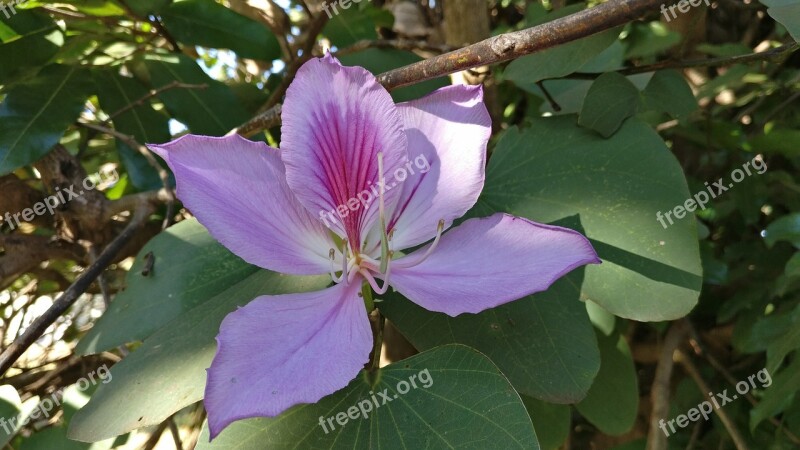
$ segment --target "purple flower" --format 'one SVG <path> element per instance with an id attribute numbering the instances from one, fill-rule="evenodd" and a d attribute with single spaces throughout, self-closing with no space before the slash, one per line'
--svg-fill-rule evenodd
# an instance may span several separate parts
<path id="1" fill-rule="evenodd" d="M 484 184 L 486 150 L 491 124 L 479 87 L 449 86 L 416 101 L 395 105 L 386 90 L 362 67 L 343 67 L 332 56 L 306 62 L 289 88 L 284 102 L 281 151 L 237 136 L 221 138 L 186 136 L 166 145 L 150 147 L 167 161 L 177 178 L 178 196 L 217 240 L 249 263 L 274 271 L 298 275 L 331 274 L 335 284 L 323 291 L 259 297 L 226 317 L 220 327 L 217 352 L 208 373 L 205 400 L 212 439 L 233 421 L 258 416 L 275 416 L 298 403 L 313 403 L 347 385 L 368 361 L 373 339 L 361 287 L 365 281 L 380 295 L 390 286 L 423 308 L 453 316 L 482 311 L 548 288 L 554 281 L 580 265 L 600 262 L 588 240 L 577 232 L 503 214 L 469 220 L 443 235 L 445 230 L 475 204 Z M 434 239 L 431 243 L 407 255 L 400 252 Z"/>

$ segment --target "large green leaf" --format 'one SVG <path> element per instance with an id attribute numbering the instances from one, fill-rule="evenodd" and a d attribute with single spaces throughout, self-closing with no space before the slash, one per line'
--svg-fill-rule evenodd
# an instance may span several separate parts
<path id="1" fill-rule="evenodd" d="M 16 14 L 8 18 L 0 14 L 0 64 L 0 84 L 4 84 L 19 78 L 24 74 L 34 71 L 36 67 L 44 64 L 50 60 L 64 44 L 64 36 L 61 30 L 53 20 L 45 14 L 32 11 L 18 10 Z"/>
<path id="2" fill-rule="evenodd" d="M 580 277 L 576 275 L 575 280 L 561 279 L 548 290 L 478 314 L 463 314 L 454 318 L 443 314 L 430 312 L 410 302 L 396 293 L 379 305 L 381 309 L 417 349 L 427 349 L 448 343 L 461 343 L 477 349 L 493 360 L 520 393 L 555 403 L 575 403 L 585 396 L 600 365 L 599 354 L 594 332 L 584 306 L 578 299 L 577 292 L 572 283 L 580 284 Z"/>
<path id="3" fill-rule="evenodd" d="M 70 425 L 69 438 L 81 441 L 95 442 L 119 435 L 140 427 L 158 424 L 180 409 L 202 399 L 206 378 L 205 369 L 209 367 L 216 349 L 214 338 L 224 317 L 229 313 L 260 295 L 273 295 L 323 289 L 330 281 L 330 276 L 304 277 L 290 276 L 261 270 L 177 318 L 146 339 L 141 347 L 111 368 L 112 382 L 99 386 L 89 403 L 75 415 Z M 160 314 L 160 309 L 153 309 L 152 315 Z"/>
<path id="4" fill-rule="evenodd" d="M 639 103 L 639 92 L 635 85 L 625 77 L 615 72 L 608 72 L 598 77 L 591 86 L 584 101 L 578 122 L 582 126 L 596 131 L 604 137 L 608 137 L 618 130 L 624 120 L 635 114 Z"/>
<path id="5" fill-rule="evenodd" d="M 233 50 L 240 57 L 270 61 L 281 57 L 281 50 L 276 38 L 265 25 L 244 16 L 212 0 L 180 0 L 171 4 L 160 13 L 168 30 L 181 42 L 185 44 Z"/>
<path id="6" fill-rule="evenodd" d="M 126 277 L 127 288 L 117 296 L 107 311 L 79 343 L 75 350 L 83 354 L 95 353 L 116 347 L 127 342 L 143 340 L 168 323 L 190 310 L 208 301 L 237 283 L 257 272 L 258 268 L 244 262 L 212 238 L 205 228 L 193 218 L 176 224 L 158 235 L 141 250 Z M 148 265 L 151 271 L 143 273 L 143 269 Z M 147 257 L 152 253 L 152 261 Z"/>
<path id="7" fill-rule="evenodd" d="M 342 64 L 362 66 L 374 74 L 379 74 L 400 67 L 408 65 L 422 60 L 422 58 L 411 52 L 391 49 L 376 49 L 372 48 L 353 54 L 340 57 Z M 421 97 L 439 88 L 450 85 L 448 77 L 442 77 L 394 90 L 390 93 L 396 102 L 403 102 Z"/>
<path id="8" fill-rule="evenodd" d="M 209 444 L 207 426 L 199 438 L 197 450 L 297 449 L 379 449 L 384 448 L 423 449 L 427 448 L 504 449 L 539 449 L 533 426 L 520 398 L 499 370 L 484 356 L 474 350 L 457 344 L 436 348 L 380 369 L 374 376 L 364 372 L 346 388 L 314 404 L 298 406 L 273 419 L 252 419 L 233 423 Z M 391 400 L 387 401 L 376 395 L 378 406 L 372 401 L 373 393 L 385 392 Z M 337 415 L 345 415 L 353 411 L 352 416 L 342 419 L 343 425 L 334 421 Z M 324 430 L 320 424 L 331 416 L 334 429 L 326 421 Z M 411 387 L 409 380 L 416 380 L 416 388 Z M 365 410 L 373 408 L 364 414 L 360 412 L 359 405 Z"/>
<path id="9" fill-rule="evenodd" d="M 115 129 L 133 137 L 140 143 L 160 144 L 171 140 L 168 124 L 168 118 L 165 114 L 155 111 L 149 103 L 141 105 L 128 109 L 112 118 Z M 93 75 L 97 88 L 98 99 L 103 110 L 110 115 L 122 110 L 147 95 L 148 90 L 134 79 L 122 76 L 112 70 L 94 70 Z M 161 187 L 161 181 L 157 172 L 141 154 L 124 143 L 118 141 L 116 146 L 119 150 L 120 158 L 125 165 L 133 185 L 142 190 L 153 190 Z"/>
<path id="10" fill-rule="evenodd" d="M 205 89 L 172 89 L 162 92 L 159 96 L 174 117 L 188 126 L 193 133 L 203 135 L 222 136 L 248 119 L 248 115 L 229 87 L 222 83 L 212 79 L 201 69 L 195 61 L 184 55 L 149 54 L 135 61 L 132 68 L 137 77 L 153 88 L 164 86 L 176 81 L 182 83 L 199 85 L 204 83 L 209 87 Z"/>
<path id="11" fill-rule="evenodd" d="M 52 65 L 42 70 L 37 77 L 14 86 L 7 91 L 7 95 L 0 107 L 0 175 L 6 174 L 19 167 L 32 163 L 47 153 L 57 144 L 69 125 L 75 122 L 83 108 L 85 102 L 91 91 L 92 84 L 87 79 L 89 75 L 86 71 L 75 66 Z"/>
<path id="12" fill-rule="evenodd" d="M 627 342 L 623 337 L 613 332 L 609 337 L 598 331 L 597 335 L 601 357 L 601 363 L 600 370 L 586 398 L 576 405 L 577 410 L 600 430 L 605 434 L 620 435 L 630 431 L 634 424 L 638 411 L 639 396 L 636 369 Z"/>
<path id="13" fill-rule="evenodd" d="M 528 90 L 533 90 L 537 81 L 552 78 L 560 78 L 576 71 L 591 59 L 599 54 L 616 41 L 620 33 L 620 28 L 615 28 L 591 36 L 516 59 L 509 64 L 504 74 L 504 78 L 513 82 L 523 89 Z"/>
<path id="14" fill-rule="evenodd" d="M 604 264 L 587 266 L 580 298 L 592 300 L 616 315 L 641 321 L 657 321 L 673 319 L 686 315 L 697 302 L 702 279 L 695 219 L 690 215 L 664 228 L 657 219 L 657 213 L 669 211 L 690 199 L 687 184 L 679 164 L 656 133 L 637 118 L 628 119 L 617 133 L 605 140 L 593 133 L 576 126 L 574 116 L 561 116 L 536 121 L 531 128 L 521 131 L 513 127 L 500 139 L 489 163 L 485 188 L 476 211 L 483 215 L 503 211 L 545 223 L 576 215 Z"/>

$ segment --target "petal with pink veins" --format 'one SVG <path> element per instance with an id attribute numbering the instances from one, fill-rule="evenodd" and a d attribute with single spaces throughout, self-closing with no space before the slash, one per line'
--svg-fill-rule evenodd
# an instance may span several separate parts
<path id="1" fill-rule="evenodd" d="M 352 245 L 359 247 L 363 236 L 378 220 L 378 204 L 377 197 L 379 176 L 377 154 L 382 151 L 387 189 L 384 202 L 389 212 L 393 209 L 401 193 L 401 185 L 393 177 L 394 172 L 405 164 L 407 157 L 407 141 L 400 117 L 390 95 L 376 80 L 375 76 L 360 67 L 343 67 L 331 55 L 321 59 L 312 59 L 302 66 L 287 91 L 282 111 L 281 148 L 289 185 L 300 201 L 318 221 L 323 221 L 342 237 L 346 237 Z"/>
<path id="2" fill-rule="evenodd" d="M 464 313 L 476 313 L 545 290 L 558 279 L 579 266 L 601 262 L 587 238 L 571 229 L 536 223 L 525 219 L 499 213 L 486 218 L 470 219 L 445 234 L 429 257 L 415 267 L 401 268 L 405 259 L 416 262 L 427 250 L 430 245 L 393 262 L 397 266 L 391 270 L 390 285 L 410 300 L 426 309 L 454 316 Z"/>
<path id="3" fill-rule="evenodd" d="M 212 439 L 232 422 L 250 417 L 273 417 L 300 403 L 312 403 L 347 386 L 357 375 L 368 360 L 373 341 L 371 329 L 363 300 L 357 295 L 360 290 L 360 282 L 346 283 L 317 292 L 258 297 L 246 306 L 229 314 L 222 323 L 217 339 L 218 349 L 208 373 L 204 402 L 207 411 L 210 432 Z"/>
<path id="4" fill-rule="evenodd" d="M 491 133 L 491 118 L 483 101 L 483 94 L 481 86 L 450 86 L 438 90 L 424 98 L 397 105 L 405 126 L 409 144 L 408 151 L 411 164 L 407 169 L 415 171 L 405 182 L 400 200 L 390 222 L 390 228 L 395 228 L 391 245 L 396 249 L 405 249 L 424 243 L 436 235 L 438 221 L 444 220 L 446 230 L 458 218 L 464 215 L 476 202 L 484 185 L 487 144 Z"/>
<path id="5" fill-rule="evenodd" d="M 327 229 L 301 206 L 286 184 L 283 164 L 277 149 L 236 136 L 222 138 L 187 135 L 165 145 L 148 145 L 151 149 L 165 160 L 175 174 L 177 186 L 177 196 L 207 229 L 213 237 L 234 253 L 249 263 L 272 270 L 297 275 L 323 274 L 331 271 L 327 251 L 334 246 Z"/>

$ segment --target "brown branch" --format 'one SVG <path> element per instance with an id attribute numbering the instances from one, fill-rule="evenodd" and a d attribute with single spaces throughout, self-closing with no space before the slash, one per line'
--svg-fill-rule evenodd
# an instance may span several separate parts
<path id="1" fill-rule="evenodd" d="M 667 450 L 667 437 L 661 432 L 658 421 L 666 419 L 669 412 L 670 390 L 670 383 L 673 366 L 673 355 L 677 350 L 688 330 L 683 320 L 672 323 L 664 339 L 651 391 L 652 409 L 650 419 L 650 427 L 647 438 L 647 450 Z"/>
<path id="2" fill-rule="evenodd" d="M 0 354 L 0 374 L 5 374 L 8 370 L 31 345 L 42 336 L 49 326 L 53 324 L 64 312 L 68 310 L 115 258 L 117 254 L 128 242 L 134 235 L 140 226 L 146 222 L 150 214 L 151 208 L 149 204 L 144 204 L 137 208 L 133 217 L 125 228 L 104 250 L 96 260 L 59 298 L 55 300 L 50 308 L 40 316 L 25 330 L 23 334 Z"/>
<path id="3" fill-rule="evenodd" d="M 677 350 L 675 355 L 677 363 L 678 361 L 704 394 L 712 392 L 711 390 L 700 374 L 696 367 L 691 361 L 689 357 L 679 350 Z M 714 411 L 718 416 L 731 437 L 737 450 L 748 450 L 748 446 L 736 427 L 735 423 L 721 407 L 715 407 Z"/>
<path id="4" fill-rule="evenodd" d="M 503 62 L 570 42 L 610 29 L 636 19 L 657 9 L 661 2 L 656 0 L 610 0 L 595 7 L 524 30 L 499 35 L 460 49 L 406 66 L 386 72 L 377 76 L 377 81 L 390 91 L 394 89 L 477 67 Z M 250 136 L 262 130 L 278 125 L 280 121 L 279 113 L 271 111 L 278 103 L 288 87 L 296 71 L 310 56 L 310 51 L 304 51 L 303 57 L 296 60 L 292 67 L 296 67 L 293 72 L 288 72 L 281 86 L 276 90 L 254 118 L 229 133 Z M 326 14 L 318 14 L 326 18 Z"/>
<path id="5" fill-rule="evenodd" d="M 54 240 L 48 236 L 30 235 L 0 235 L 0 248 L 4 248 L 5 254 L 0 257 L 0 281 L 4 285 L 3 280 L 15 278 L 19 275 L 35 269 L 40 263 L 54 259 L 74 260 L 80 262 L 84 261 L 86 257 L 86 251 L 80 245 L 63 240 Z"/>
<path id="6" fill-rule="evenodd" d="M 657 0 L 611 0 L 597 6 L 524 30 L 499 35 L 455 51 L 390 71 L 378 76 L 378 81 L 388 90 L 436 78 L 472 68 L 507 61 L 596 34 L 637 19 L 646 14 L 655 11 L 663 1 Z"/>

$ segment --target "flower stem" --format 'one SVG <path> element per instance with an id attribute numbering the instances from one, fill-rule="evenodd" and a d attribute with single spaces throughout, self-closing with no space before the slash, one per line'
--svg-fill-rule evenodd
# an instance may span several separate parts
<path id="1" fill-rule="evenodd" d="M 385 318 L 378 309 L 374 309 L 370 315 L 370 322 L 372 326 L 374 341 L 373 349 L 370 356 L 370 361 L 368 364 L 368 370 L 373 373 L 379 369 L 380 363 L 383 339 L 383 334 L 385 323 Z"/>

